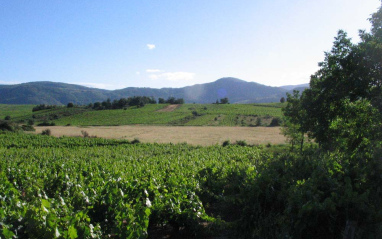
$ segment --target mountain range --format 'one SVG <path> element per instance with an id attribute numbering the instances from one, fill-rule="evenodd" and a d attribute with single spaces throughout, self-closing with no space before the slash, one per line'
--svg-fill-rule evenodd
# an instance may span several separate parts
<path id="1" fill-rule="evenodd" d="M 65 105 L 70 102 L 80 105 L 83 105 L 99 101 L 103 101 L 110 98 L 111 100 L 136 96 L 151 96 L 156 99 L 161 98 L 167 99 L 168 97 L 183 98 L 186 103 L 213 103 L 222 98 L 228 97 L 230 103 L 256 103 L 279 102 L 281 97 L 285 97 L 287 92 L 291 92 L 294 89 L 302 90 L 310 86 L 308 84 L 292 86 L 274 87 L 264 85 L 253 82 L 249 82 L 235 78 L 230 77 L 222 78 L 210 83 L 200 84 L 178 88 L 160 88 L 162 89 L 150 88 L 132 87 L 116 90 L 108 90 L 93 88 L 72 84 L 43 81 L 39 82 L 33 82 L 11 85 L 0 85 L 0 104 L 36 104 Z"/>

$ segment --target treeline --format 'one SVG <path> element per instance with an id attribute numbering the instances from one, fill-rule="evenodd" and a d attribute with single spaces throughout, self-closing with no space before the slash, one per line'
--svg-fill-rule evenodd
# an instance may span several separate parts
<path id="1" fill-rule="evenodd" d="M 157 101 L 153 98 L 155 97 L 139 96 L 133 96 L 135 97 L 122 98 L 111 101 L 110 99 L 105 100 L 107 101 L 99 102 L 95 102 L 93 105 L 92 103 L 88 105 L 88 107 L 96 110 L 115 109 L 126 109 L 126 108 L 135 106 L 138 107 L 143 107 L 148 104 L 157 104 Z M 170 104 L 184 104 L 184 99 L 181 98 L 177 99 L 173 97 L 170 97 L 166 100 L 162 99 L 164 98 L 159 98 L 158 101 L 159 104 L 169 103 Z"/>
<path id="2" fill-rule="evenodd" d="M 56 105 L 49 105 L 42 104 L 38 105 L 32 108 L 32 112 L 41 111 L 39 110 L 53 109 L 57 107 Z"/>

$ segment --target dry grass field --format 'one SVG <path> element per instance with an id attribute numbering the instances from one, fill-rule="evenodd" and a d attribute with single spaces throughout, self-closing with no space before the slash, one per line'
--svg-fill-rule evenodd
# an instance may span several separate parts
<path id="1" fill-rule="evenodd" d="M 210 127 L 206 126 L 202 127 L 184 126 L 93 126 L 85 127 L 63 126 L 43 126 L 39 127 L 36 127 L 36 133 L 40 133 L 44 130 L 49 128 L 53 136 L 82 136 L 81 131 L 85 131 L 91 136 L 95 136 L 104 138 L 125 139 L 131 140 L 138 139 L 142 142 L 159 143 L 181 143 L 185 142 L 189 144 L 206 146 L 208 145 L 221 144 L 226 140 L 230 140 L 232 143 L 239 140 L 244 140 L 249 144 L 280 144 L 285 143 L 285 137 L 280 134 L 280 127 Z"/>

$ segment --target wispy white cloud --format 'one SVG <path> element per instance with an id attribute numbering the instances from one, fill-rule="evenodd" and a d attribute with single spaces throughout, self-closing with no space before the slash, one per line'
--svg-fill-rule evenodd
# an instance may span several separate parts
<path id="1" fill-rule="evenodd" d="M 150 50 L 152 50 L 156 48 L 157 47 L 153 44 L 147 44 L 147 48 Z"/>
<path id="2" fill-rule="evenodd" d="M 157 69 L 147 69 L 146 72 L 149 73 L 154 73 L 163 72 L 161 70 Z"/>
<path id="3" fill-rule="evenodd" d="M 156 74 L 153 74 L 149 75 L 149 78 L 153 80 L 157 80 L 159 77 L 160 76 Z"/>
<path id="4" fill-rule="evenodd" d="M 0 85 L 8 85 L 21 84 L 21 82 L 15 81 L 0 81 Z"/>
<path id="5" fill-rule="evenodd" d="M 140 75 L 140 72 L 138 71 L 137 70 L 136 75 Z"/>
<path id="6" fill-rule="evenodd" d="M 194 79 L 195 73 L 187 72 L 168 72 L 164 73 L 158 74 L 153 74 L 149 75 L 149 78 L 153 80 L 157 80 L 159 79 L 174 82 L 178 82 L 191 81 Z"/>

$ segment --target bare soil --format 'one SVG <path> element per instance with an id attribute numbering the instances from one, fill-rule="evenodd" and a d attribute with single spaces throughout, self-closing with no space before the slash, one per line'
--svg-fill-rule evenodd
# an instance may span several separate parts
<path id="1" fill-rule="evenodd" d="M 180 107 L 182 105 L 180 104 L 172 104 L 174 105 L 169 105 L 165 107 L 162 109 L 157 110 L 157 112 L 171 112 Z"/>
<path id="2" fill-rule="evenodd" d="M 137 126 L 92 126 L 86 127 L 64 126 L 42 126 L 36 127 L 36 133 L 40 133 L 44 130 L 49 128 L 53 136 L 59 137 L 62 136 L 82 136 L 81 131 L 85 131 L 91 136 L 95 136 L 103 138 L 124 139 L 132 140 L 134 139 L 138 139 L 142 142 L 159 143 L 186 143 L 194 145 L 200 145 L 205 146 L 209 145 L 222 144 L 225 140 L 229 140 L 233 143 L 239 140 L 244 140 L 249 144 L 281 144 L 285 143 L 285 137 L 280 132 L 280 127 L 223 127 L 205 126 L 201 127 L 193 126 Z"/>

